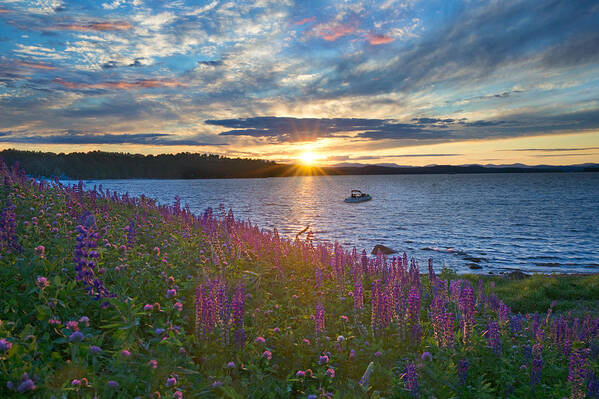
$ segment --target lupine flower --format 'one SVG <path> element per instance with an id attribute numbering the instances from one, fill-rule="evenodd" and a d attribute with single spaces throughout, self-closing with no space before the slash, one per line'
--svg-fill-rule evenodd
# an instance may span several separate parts
<path id="1" fill-rule="evenodd" d="M 166 294 L 166 298 L 176 297 L 177 294 L 177 290 L 175 289 L 168 289 Z"/>
<path id="2" fill-rule="evenodd" d="M 91 353 L 96 354 L 98 354 L 102 352 L 102 350 L 99 346 L 91 345 L 89 349 Z"/>
<path id="3" fill-rule="evenodd" d="M 176 385 L 177 383 L 177 381 L 175 377 L 169 377 L 166 382 L 165 385 L 167 387 L 171 387 Z"/>
<path id="4" fill-rule="evenodd" d="M 345 322 L 349 322 L 349 320 L 348 316 L 344 315 L 340 316 L 341 320 Z"/>
<path id="5" fill-rule="evenodd" d="M 180 391 L 175 391 L 173 395 L 173 398 L 176 399 L 182 399 L 183 397 L 183 393 Z"/>
<path id="6" fill-rule="evenodd" d="M 309 339 L 304 338 L 304 339 L 301 341 L 307 345 L 310 345 L 311 343 Z"/>
<path id="7" fill-rule="evenodd" d="M 432 361 L 432 354 L 429 352 L 425 352 L 421 355 L 421 359 L 425 361 Z"/>
<path id="8" fill-rule="evenodd" d="M 318 364 L 322 365 L 323 364 L 327 364 L 329 361 L 329 357 L 326 355 L 322 355 L 324 356 L 320 356 Z"/>
<path id="9" fill-rule="evenodd" d="M 278 333 L 282 330 L 278 327 L 275 327 L 273 330 L 273 332 Z"/>
<path id="10" fill-rule="evenodd" d="M 327 376 L 331 377 L 329 378 L 333 378 L 335 377 L 335 373 L 334 369 L 330 368 L 329 367 L 326 371 Z"/>
<path id="11" fill-rule="evenodd" d="M 107 383 L 108 387 L 113 388 L 117 388 L 119 387 L 119 383 L 118 382 L 113 380 L 109 380 Z"/>
<path id="12" fill-rule="evenodd" d="M 382 356 L 382 352 L 378 351 L 374 353 L 375 358 L 376 357 L 378 357 Z"/>
<path id="13" fill-rule="evenodd" d="M 88 325 L 89 327 L 89 321 L 90 321 L 88 317 L 87 316 L 83 316 L 79 319 L 79 323 L 81 323 L 87 327 Z"/>
<path id="14" fill-rule="evenodd" d="M 501 344 L 497 322 L 493 320 L 489 323 L 487 333 L 487 339 L 489 347 L 497 354 L 501 354 Z"/>
<path id="15" fill-rule="evenodd" d="M 61 324 L 60 320 L 52 318 L 48 320 L 48 323 L 53 326 L 56 326 Z"/>
<path id="16" fill-rule="evenodd" d="M 215 388 L 217 388 L 223 385 L 223 383 L 222 382 L 217 380 L 212 383 L 212 387 Z"/>
<path id="17" fill-rule="evenodd" d="M 0 254 L 5 250 L 9 252 L 20 252 L 22 249 L 18 242 L 16 230 L 16 215 L 15 211 L 16 207 L 15 205 L 10 205 L 1 211 L 0 212 Z"/>
<path id="18" fill-rule="evenodd" d="M 460 295 L 459 306 L 462 316 L 461 320 L 463 332 L 463 341 L 465 344 L 469 342 L 475 322 L 474 315 L 474 293 L 473 289 L 469 285 L 461 291 Z"/>
<path id="19" fill-rule="evenodd" d="M 339 335 L 337 338 L 337 342 L 344 342 L 345 340 L 344 336 L 343 335 Z"/>
<path id="20" fill-rule="evenodd" d="M 73 261 L 75 265 L 76 279 L 84 284 L 90 295 L 94 295 L 98 299 L 112 296 L 104 286 L 102 281 L 95 277 L 96 260 L 99 256 L 99 252 L 94 249 L 97 247 L 97 241 L 100 237 L 98 233 L 94 232 L 95 227 L 95 220 L 93 214 L 88 211 L 80 218 L 80 223 L 76 229 L 78 233 L 76 245 L 73 254 Z"/>
<path id="21" fill-rule="evenodd" d="M 158 363 L 157 360 L 153 359 L 151 359 L 148 363 L 149 367 L 153 369 L 156 369 L 158 367 Z"/>
<path id="22" fill-rule="evenodd" d="M 269 351 L 267 350 L 262 353 L 262 357 L 268 360 L 271 360 L 272 358 L 272 353 Z"/>
<path id="23" fill-rule="evenodd" d="M 257 344 L 264 344 L 266 342 L 265 338 L 264 338 L 260 336 L 256 337 L 256 338 L 254 342 Z"/>
<path id="24" fill-rule="evenodd" d="M 459 382 L 461 385 L 465 385 L 467 376 L 467 372 L 469 367 L 469 362 L 465 359 L 463 359 L 458 362 L 458 376 Z"/>
<path id="25" fill-rule="evenodd" d="M 143 309 L 145 310 L 143 311 L 152 311 L 153 309 L 153 305 L 151 304 L 146 304 Z"/>
<path id="26" fill-rule="evenodd" d="M 21 383 L 20 384 L 17 388 L 18 393 L 23 393 L 37 389 L 32 379 L 30 378 L 29 377 L 28 373 L 24 373 L 21 379 Z"/>
<path id="27" fill-rule="evenodd" d="M 417 375 L 417 371 L 416 367 L 414 363 L 408 361 L 406 362 L 405 371 L 403 377 L 406 388 L 411 394 L 414 397 L 419 397 L 419 388 Z"/>
<path id="28" fill-rule="evenodd" d="M 353 349 L 350 350 L 349 359 L 352 360 L 355 358 L 356 354 L 355 350 Z"/>
<path id="29" fill-rule="evenodd" d="M 76 343 L 80 342 L 84 340 L 84 336 L 81 332 L 77 331 L 74 331 L 69 337 L 69 341 L 72 342 Z"/>
<path id="30" fill-rule="evenodd" d="M 127 358 L 131 356 L 131 355 L 130 351 L 124 349 L 122 350 L 121 350 L 120 354 L 123 358 Z"/>
<path id="31" fill-rule="evenodd" d="M 227 368 L 232 369 L 236 367 L 235 363 L 232 361 L 231 361 L 227 363 Z"/>
<path id="32" fill-rule="evenodd" d="M 584 383 L 588 373 L 586 362 L 586 357 L 588 354 L 588 349 L 581 349 L 572 351 L 569 361 L 569 368 L 568 381 L 571 387 L 571 399 L 583 399 L 585 395 Z"/>
<path id="33" fill-rule="evenodd" d="M 73 379 L 71 382 L 71 385 L 76 386 L 80 386 L 81 384 L 81 380 L 77 379 Z"/>
<path id="34" fill-rule="evenodd" d="M 296 376 L 302 378 L 300 377 L 304 377 L 306 376 L 306 372 L 302 370 L 298 370 L 296 373 Z"/>

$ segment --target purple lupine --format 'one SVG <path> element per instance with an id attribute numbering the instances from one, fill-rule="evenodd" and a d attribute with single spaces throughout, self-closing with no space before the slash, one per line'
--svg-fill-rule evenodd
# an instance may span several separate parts
<path id="1" fill-rule="evenodd" d="M 445 347 L 449 349 L 453 349 L 454 345 L 454 323 L 455 315 L 450 312 L 444 312 L 443 317 L 443 343 Z"/>
<path id="2" fill-rule="evenodd" d="M 487 332 L 486 334 L 489 347 L 497 354 L 500 355 L 501 353 L 501 344 L 498 325 L 496 321 L 494 320 L 489 322 Z"/>
<path id="3" fill-rule="evenodd" d="M 94 232 L 95 224 L 94 215 L 87 211 L 80 219 L 80 223 L 75 230 L 78 232 L 77 243 L 74 249 L 73 256 L 73 260 L 75 264 L 76 279 L 84 284 L 90 295 L 94 295 L 96 299 L 113 296 L 109 292 L 104 286 L 103 282 L 95 277 L 95 269 L 97 265 L 96 260 L 100 255 L 95 249 L 97 246 L 97 242 L 100 237 L 98 233 Z"/>
<path id="4" fill-rule="evenodd" d="M 458 378 L 459 382 L 462 386 L 466 384 L 467 374 L 469 366 L 469 363 L 466 358 L 458 361 L 457 369 L 458 373 Z"/>
<path id="5" fill-rule="evenodd" d="M 511 312 L 510 308 L 501 301 L 499 303 L 499 307 L 497 312 L 498 314 L 498 318 L 500 323 L 505 323 L 509 320 L 509 316 Z"/>
<path id="6" fill-rule="evenodd" d="M 5 339 L 6 338 L 1 338 L 0 341 L 0 352 L 5 352 L 9 351 L 12 347 L 13 344 Z"/>
<path id="7" fill-rule="evenodd" d="M 474 326 L 475 322 L 474 315 L 474 292 L 471 286 L 467 286 L 462 289 L 460 295 L 459 302 L 459 306 L 461 313 L 461 325 L 463 333 L 463 341 L 465 345 L 469 342 Z"/>
<path id="8" fill-rule="evenodd" d="M 589 371 L 586 364 L 586 360 L 589 350 L 587 349 L 579 349 L 571 352 L 569 362 L 569 367 L 568 382 L 570 383 L 571 391 L 570 399 L 581 399 L 585 398 L 585 390 L 584 383 Z"/>
<path id="9" fill-rule="evenodd" d="M 408 323 L 411 327 L 412 338 L 413 342 L 418 343 L 420 342 L 421 335 L 420 320 L 420 291 L 416 286 L 410 290 L 408 298 Z"/>
<path id="10" fill-rule="evenodd" d="M 241 284 L 236 287 L 232 302 L 233 325 L 235 329 L 235 341 L 238 346 L 245 346 L 244 314 L 245 304 L 245 293 L 244 288 Z"/>
<path id="11" fill-rule="evenodd" d="M 381 289 L 380 280 L 376 280 L 372 282 L 371 295 L 371 328 L 374 335 L 381 327 L 379 317 L 380 312 L 379 308 L 381 301 L 378 299 L 382 296 Z"/>
<path id="12" fill-rule="evenodd" d="M 23 393 L 37 389 L 36 388 L 36 387 L 33 380 L 29 377 L 28 373 L 24 373 L 21 379 L 21 383 L 20 384 L 17 388 L 18 393 Z"/>
<path id="13" fill-rule="evenodd" d="M 315 323 L 315 331 L 316 335 L 317 335 L 325 331 L 325 310 L 321 302 L 318 302 L 315 307 L 315 313 L 314 317 Z"/>
<path id="14" fill-rule="evenodd" d="M 126 227 L 128 244 L 130 248 L 131 247 L 134 246 L 137 242 L 137 228 L 134 222 L 130 221 L 129 225 Z"/>
<path id="15" fill-rule="evenodd" d="M 531 368 L 530 383 L 531 386 L 534 386 L 540 383 L 543 364 L 543 360 L 542 355 L 543 348 L 541 344 L 537 342 L 532 349 L 530 356 L 532 356 Z M 525 358 L 527 357 L 525 354 Z"/>
<path id="16" fill-rule="evenodd" d="M 9 205 L 0 212 L 0 252 L 21 252 L 22 249 L 17 240 L 16 227 L 16 205 Z"/>
<path id="17" fill-rule="evenodd" d="M 405 372 L 403 375 L 404 382 L 406 389 L 410 392 L 413 397 L 420 397 L 419 390 L 417 371 L 416 365 L 412 362 L 406 361 Z"/>
<path id="18" fill-rule="evenodd" d="M 436 278 L 435 272 L 433 268 L 433 260 L 434 259 L 430 258 L 428 260 L 428 276 L 431 283 L 432 284 L 434 285 Z"/>
<path id="19" fill-rule="evenodd" d="M 363 288 L 361 278 L 359 275 L 354 283 L 353 295 L 354 309 L 357 310 L 362 309 L 364 304 L 363 292 Z"/>

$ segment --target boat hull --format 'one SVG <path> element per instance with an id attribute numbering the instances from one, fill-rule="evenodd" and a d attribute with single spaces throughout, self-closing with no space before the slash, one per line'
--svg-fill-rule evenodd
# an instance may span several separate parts
<path id="1" fill-rule="evenodd" d="M 355 198 L 349 197 L 344 200 L 344 202 L 349 203 L 357 203 L 369 201 L 373 198 L 369 195 L 366 195 L 366 196 L 358 198 Z"/>

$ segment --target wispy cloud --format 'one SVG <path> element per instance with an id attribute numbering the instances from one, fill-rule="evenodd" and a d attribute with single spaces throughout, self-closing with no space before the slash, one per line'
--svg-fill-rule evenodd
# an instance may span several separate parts
<path id="1" fill-rule="evenodd" d="M 182 138 L 178 136 L 157 133 L 137 134 L 85 134 L 81 133 L 69 134 L 39 135 L 17 135 L 10 132 L 0 132 L 0 142 L 13 143 L 46 144 L 75 144 L 79 145 L 90 144 L 135 144 L 165 146 L 218 146 L 227 145 L 224 143 L 212 142 L 208 142 L 192 138 Z"/>
<path id="2" fill-rule="evenodd" d="M 302 25 L 315 21 L 316 18 L 313 16 L 314 17 L 305 18 L 295 22 L 295 25 Z"/>
<path id="3" fill-rule="evenodd" d="M 168 88 L 185 87 L 184 83 L 169 79 L 143 79 L 132 81 L 113 81 L 97 83 L 81 83 L 65 81 L 60 78 L 56 78 L 55 82 L 70 89 L 100 89 L 104 90 L 111 89 L 116 89 L 125 90 L 147 88 L 157 88 L 164 87 Z"/>
<path id="4" fill-rule="evenodd" d="M 563 152 L 576 151 L 580 151 L 599 150 L 599 147 L 584 147 L 582 148 L 526 148 L 512 149 L 508 149 L 496 150 L 499 151 L 515 151 L 536 152 Z"/>
<path id="5" fill-rule="evenodd" d="M 102 32 L 107 31 L 121 31 L 133 29 L 133 25 L 128 22 L 124 21 L 96 21 L 83 24 L 77 23 L 63 24 L 59 24 L 51 26 L 45 29 L 52 30 L 60 30 L 83 31 L 98 31 Z"/>
<path id="6" fill-rule="evenodd" d="M 366 36 L 369 43 L 373 45 L 378 45 L 390 43 L 394 41 L 393 37 L 382 34 L 369 34 Z"/>

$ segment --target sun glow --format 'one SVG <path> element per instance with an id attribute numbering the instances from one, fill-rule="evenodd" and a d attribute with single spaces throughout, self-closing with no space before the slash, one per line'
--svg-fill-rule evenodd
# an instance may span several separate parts
<path id="1" fill-rule="evenodd" d="M 318 158 L 319 158 L 318 155 L 313 152 L 308 151 L 303 153 L 302 153 L 299 158 L 303 164 L 308 165 L 313 165 Z"/>

